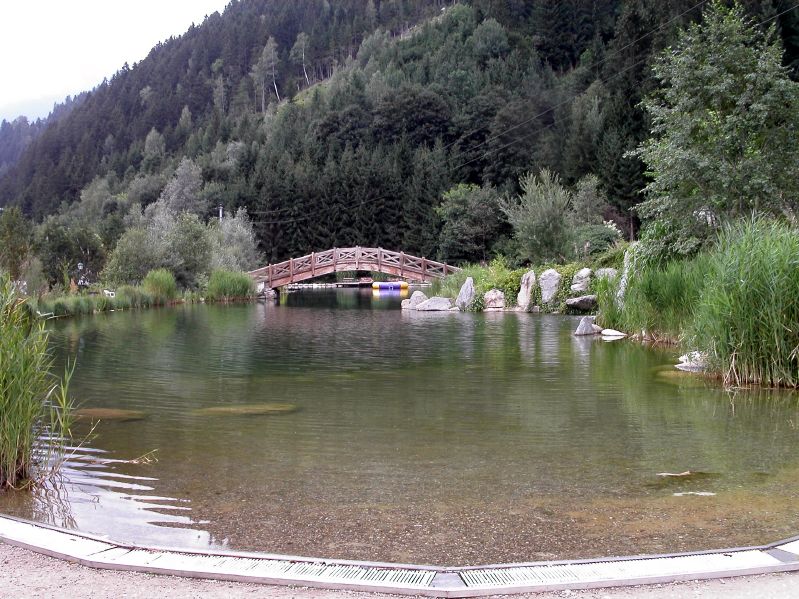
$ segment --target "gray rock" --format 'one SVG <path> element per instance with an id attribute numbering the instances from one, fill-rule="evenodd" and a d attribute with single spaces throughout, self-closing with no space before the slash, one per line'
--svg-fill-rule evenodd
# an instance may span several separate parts
<path id="1" fill-rule="evenodd" d="M 574 298 L 567 299 L 565 303 L 569 307 L 576 310 L 585 311 L 591 310 L 595 308 L 597 304 L 597 295 L 585 295 Z"/>
<path id="2" fill-rule="evenodd" d="M 530 270 L 522 276 L 520 290 L 517 297 L 517 304 L 522 311 L 529 311 L 532 298 L 536 283 L 536 276 L 534 271 Z"/>
<path id="3" fill-rule="evenodd" d="M 542 298 L 542 302 L 546 304 L 550 303 L 553 301 L 557 294 L 562 276 L 555 269 L 548 269 L 541 274 L 539 278 L 539 285 L 541 288 Z"/>
<path id="4" fill-rule="evenodd" d="M 407 310 L 411 309 L 410 306 L 410 299 L 403 299 L 401 303 L 401 309 L 403 310 Z"/>
<path id="5" fill-rule="evenodd" d="M 592 325 L 592 327 L 595 335 L 596 334 L 601 334 L 603 328 L 595 324 Z"/>
<path id="6" fill-rule="evenodd" d="M 462 311 L 468 310 L 474 300 L 475 292 L 474 282 L 472 277 L 468 277 L 461 288 L 455 303 L 458 308 Z"/>
<path id="7" fill-rule="evenodd" d="M 422 302 L 416 306 L 416 311 L 449 311 L 452 306 L 451 300 L 448 298 L 438 297 L 434 297 Z"/>
<path id="8" fill-rule="evenodd" d="M 595 317 L 593 316 L 586 316 L 581 319 L 579 324 L 574 334 L 574 335 L 578 336 L 595 335 L 596 333 L 594 329 L 595 325 L 593 324 Z"/>
<path id="9" fill-rule="evenodd" d="M 409 300 L 408 309 L 417 309 L 418 305 L 428 300 L 427 296 L 422 292 L 416 289 Z"/>
<path id="10" fill-rule="evenodd" d="M 484 294 L 484 309 L 505 309 L 505 297 L 503 292 L 498 289 L 492 289 Z"/>
<path id="11" fill-rule="evenodd" d="M 610 278 L 612 279 L 618 277 L 618 270 L 614 268 L 602 268 L 596 270 L 595 275 L 597 279 L 606 278 Z"/>
<path id="12" fill-rule="evenodd" d="M 588 268 L 581 269 L 574 275 L 571 287 L 571 291 L 577 293 L 582 293 L 588 290 L 592 273 L 592 269 Z"/>

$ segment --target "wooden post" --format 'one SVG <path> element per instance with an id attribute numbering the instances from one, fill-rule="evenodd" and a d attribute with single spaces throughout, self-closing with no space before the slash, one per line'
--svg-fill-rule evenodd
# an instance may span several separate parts
<path id="1" fill-rule="evenodd" d="M 425 257 L 423 257 L 422 260 L 422 280 L 423 282 L 427 282 L 427 277 L 426 273 L 427 269 L 427 261 Z"/>
<path id="2" fill-rule="evenodd" d="M 356 246 L 355 251 L 355 270 L 357 271 L 359 266 L 360 248 L 360 246 Z"/>
<path id="3" fill-rule="evenodd" d="M 378 271 L 382 273 L 382 248 L 378 248 L 377 252 L 378 262 Z"/>
<path id="4" fill-rule="evenodd" d="M 268 278 L 270 290 L 272 287 L 272 266 L 271 264 L 267 266 L 268 270 Z"/>
<path id="5" fill-rule="evenodd" d="M 311 269 L 312 277 L 315 276 L 315 252 L 312 252 L 311 257 Z"/>
<path id="6" fill-rule="evenodd" d="M 400 277 L 404 279 L 404 271 L 405 257 L 404 252 L 400 252 Z"/>
<path id="7" fill-rule="evenodd" d="M 294 284 L 294 269 L 293 258 L 290 258 L 289 262 L 290 272 L 290 282 Z"/>

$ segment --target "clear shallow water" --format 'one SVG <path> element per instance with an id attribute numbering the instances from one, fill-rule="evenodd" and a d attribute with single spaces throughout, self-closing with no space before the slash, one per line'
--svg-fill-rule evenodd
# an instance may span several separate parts
<path id="1" fill-rule="evenodd" d="M 521 314 L 408 313 L 399 310 L 400 295 L 346 290 L 326 290 L 288 295 L 280 305 L 193 306 L 109 314 L 54 323 L 52 338 L 60 359 L 77 358 L 72 392 L 85 406 L 143 411 L 142 421 L 103 421 L 68 461 L 61 480 L 35 495 L 0 495 L 0 511 L 140 543 L 187 547 L 224 547 L 332 557 L 454 564 L 480 563 L 698 549 L 765 542 L 798 533 L 799 463 L 799 401 L 795 394 L 763 391 L 730 393 L 673 370 L 674 352 L 572 337 L 578 318 Z M 297 412 L 267 415 L 209 415 L 197 411 L 204 408 L 259 403 L 293 404 Z M 658 473 L 702 472 L 687 478 L 659 477 Z M 128 462 L 145 454 L 158 461 Z"/>

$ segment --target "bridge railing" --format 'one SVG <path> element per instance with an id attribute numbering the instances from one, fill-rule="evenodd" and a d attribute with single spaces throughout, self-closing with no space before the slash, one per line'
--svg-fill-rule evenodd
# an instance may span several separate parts
<path id="1" fill-rule="evenodd" d="M 435 278 L 443 278 L 450 274 L 460 271 L 459 268 L 443 263 L 381 248 L 371 248 L 356 247 L 352 248 L 337 248 L 307 255 L 264 267 L 248 272 L 258 282 L 266 282 L 269 287 L 277 287 L 337 271 L 348 270 L 371 270 L 406 278 L 428 281 Z"/>

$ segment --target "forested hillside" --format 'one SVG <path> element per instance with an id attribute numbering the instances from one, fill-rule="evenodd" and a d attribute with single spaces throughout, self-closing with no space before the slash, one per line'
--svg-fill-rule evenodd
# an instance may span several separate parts
<path id="1" fill-rule="evenodd" d="M 49 227 L 72 227 L 71 235 L 84 235 L 98 246 L 93 256 L 106 256 L 126 229 L 141 221 L 143 208 L 182 185 L 191 197 L 191 210 L 207 219 L 220 204 L 230 213 L 247 208 L 266 259 L 272 260 L 334 246 L 363 245 L 402 249 L 421 255 L 473 260 L 481 254 L 442 239 L 442 222 L 452 205 L 441 207 L 443 195 L 460 183 L 480 186 L 490 197 L 518 193 L 521 177 L 547 169 L 568 186 L 602 195 L 599 218 L 613 220 L 626 236 L 634 234 L 638 222 L 630 209 L 641 201 L 646 182 L 641 161 L 629 155 L 648 135 L 649 127 L 639 102 L 656 85 L 651 69 L 654 54 L 673 42 L 677 29 L 699 18 L 706 2 L 645 0 L 475 0 L 459 3 L 426 0 L 240 0 L 182 35 L 157 46 L 139 65 L 127 66 L 91 92 L 83 103 L 32 141 L 14 167 L 0 178 L 0 204 L 18 204 L 28 216 L 39 220 L 58 212 L 71 218 L 50 219 Z M 754 2 L 743 3 L 753 21 L 776 26 L 786 48 L 785 62 L 796 69 L 799 50 L 797 13 L 788 1 Z M 511 253 L 508 222 L 480 222 L 489 229 L 484 248 Z"/>

